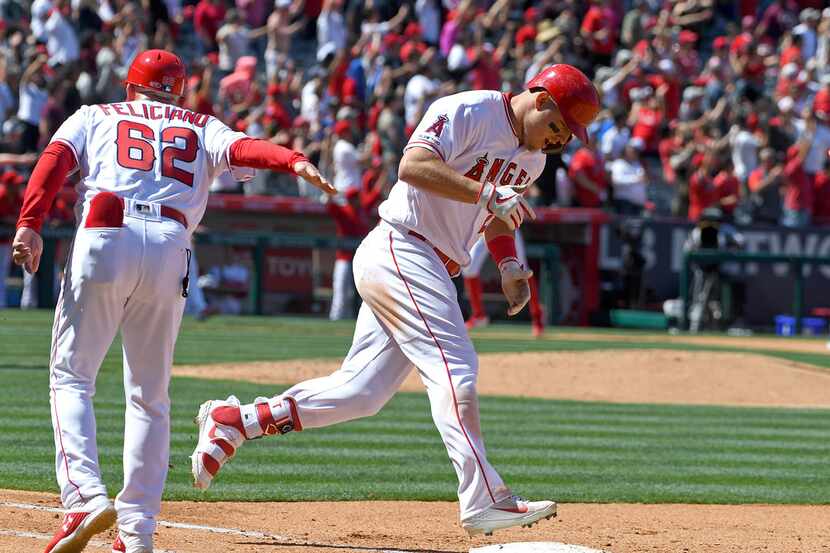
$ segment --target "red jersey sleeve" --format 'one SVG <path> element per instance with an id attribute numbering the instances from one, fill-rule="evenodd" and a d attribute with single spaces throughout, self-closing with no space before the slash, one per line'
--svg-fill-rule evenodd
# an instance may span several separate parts
<path id="1" fill-rule="evenodd" d="M 40 232 L 44 220 L 58 191 L 68 175 L 76 166 L 75 156 L 71 148 L 65 143 L 56 141 L 49 144 L 41 155 L 30 178 L 24 194 L 23 206 L 17 224 L 17 228 L 26 227 Z"/>
<path id="2" fill-rule="evenodd" d="M 261 169 L 269 169 L 275 171 L 294 173 L 293 167 L 299 161 L 309 161 L 303 154 L 261 139 L 243 138 L 233 143 L 229 149 L 229 158 L 232 165 Z"/>

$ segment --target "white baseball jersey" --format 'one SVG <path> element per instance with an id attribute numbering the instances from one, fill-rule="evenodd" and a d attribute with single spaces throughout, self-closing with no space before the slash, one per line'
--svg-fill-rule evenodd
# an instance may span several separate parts
<path id="1" fill-rule="evenodd" d="M 178 210 L 186 216 L 191 232 L 201 219 L 206 208 L 210 183 L 225 170 L 231 169 L 237 180 L 252 176 L 252 170 L 230 167 L 227 150 L 234 142 L 247 136 L 242 133 L 233 131 L 216 118 L 171 105 L 147 100 L 82 106 L 60 126 L 52 139 L 69 145 L 74 152 L 82 177 L 77 186 L 79 200 L 75 212 L 79 216 L 84 204 L 100 191 L 111 191 L 123 197 L 160 203 Z"/>
<path id="2" fill-rule="evenodd" d="M 434 152 L 454 170 L 478 182 L 488 182 L 498 186 L 524 186 L 536 180 L 544 169 L 545 157 L 541 152 L 528 150 L 519 144 L 516 132 L 508 115 L 509 96 L 495 91 L 469 91 L 437 99 L 427 111 L 404 150 L 420 146 Z M 461 265 L 466 266 L 470 261 L 469 252 L 491 217 L 489 213 L 475 204 L 469 204 L 447 199 L 417 188 L 399 180 L 379 209 L 380 217 L 390 223 L 414 230 L 428 239 L 432 244 Z"/>

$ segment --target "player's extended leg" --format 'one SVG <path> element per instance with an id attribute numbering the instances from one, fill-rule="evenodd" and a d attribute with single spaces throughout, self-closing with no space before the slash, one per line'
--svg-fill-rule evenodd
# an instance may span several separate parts
<path id="1" fill-rule="evenodd" d="M 538 282 L 535 276 L 529 279 L 529 283 L 531 294 L 529 305 L 532 323 L 532 333 L 534 337 L 541 337 L 544 332 L 544 313 L 539 301 Z M 520 263 L 525 267 L 529 266 L 524 242 L 521 230 L 515 231 L 515 240 L 517 255 Z"/>
<path id="2" fill-rule="evenodd" d="M 187 242 L 184 237 L 184 228 L 175 221 L 147 222 L 131 219 L 129 225 L 147 227 L 143 245 L 133 254 L 141 259 L 141 274 L 139 282 L 127 303 L 121 326 L 124 364 L 124 382 L 126 405 L 123 461 L 124 485 L 116 499 L 119 531 L 134 536 L 145 536 L 144 541 L 151 543 L 169 463 L 170 403 L 168 391 L 174 348 L 184 309 L 185 299 L 182 295 L 182 281 L 187 272 Z"/>
<path id="3" fill-rule="evenodd" d="M 466 322 L 467 329 L 485 326 L 489 324 L 489 320 L 484 309 L 483 300 L 483 290 L 480 277 L 480 273 L 484 263 L 489 256 L 483 234 L 470 250 L 471 262 L 462 271 L 467 298 L 470 304 L 471 313 Z"/>
<path id="4" fill-rule="evenodd" d="M 214 477 L 224 464 L 246 440 L 296 430 L 321 427 L 375 414 L 395 393 L 412 368 L 408 359 L 402 354 L 386 328 L 379 321 L 365 302 L 360 308 L 352 346 L 340 369 L 328 376 L 309 380 L 298 384 L 276 397 L 256 399 L 253 403 L 241 405 L 233 395 L 226 401 L 210 401 L 203 404 L 197 417 L 200 428 L 199 441 L 192 457 L 192 468 L 195 486 L 204 489 L 209 487 Z"/>
<path id="5" fill-rule="evenodd" d="M 80 228 L 77 232 L 59 296 L 53 328 L 52 349 L 50 361 L 50 399 L 56 451 L 56 469 L 63 505 L 70 510 L 64 520 L 64 524 L 45 551 L 80 551 L 93 534 L 103 531 L 114 523 L 116 516 L 101 478 L 96 441 L 96 424 L 92 401 L 95 391 L 95 380 L 102 361 L 118 329 L 130 283 L 125 281 L 135 268 L 132 262 L 130 237 L 121 228 L 103 229 Z"/>

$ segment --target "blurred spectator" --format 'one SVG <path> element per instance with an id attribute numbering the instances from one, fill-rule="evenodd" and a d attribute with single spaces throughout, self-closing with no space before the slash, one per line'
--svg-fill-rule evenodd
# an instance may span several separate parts
<path id="1" fill-rule="evenodd" d="M 44 29 L 49 57 L 49 64 L 53 66 L 62 65 L 77 61 L 80 56 L 80 45 L 76 31 L 64 15 L 64 12 L 70 12 L 69 0 L 54 0 L 53 6 L 44 24 Z"/>
<path id="2" fill-rule="evenodd" d="M 678 45 L 674 57 L 679 69 L 683 75 L 699 75 L 701 68 L 701 61 L 698 53 L 696 47 L 698 40 L 698 35 L 691 31 L 685 30 L 678 33 Z"/>
<path id="3" fill-rule="evenodd" d="M 220 0 L 199 0 L 193 12 L 193 25 L 201 46 L 202 53 L 213 52 L 218 50 L 217 35 L 220 26 L 225 18 L 226 10 L 224 3 Z"/>
<path id="4" fill-rule="evenodd" d="M 750 196 L 753 221 L 774 224 L 779 221 L 781 214 L 781 201 L 783 166 L 776 158 L 776 152 L 768 147 L 761 150 L 759 156 L 761 164 L 749 174 L 747 185 Z"/>
<path id="5" fill-rule="evenodd" d="M 251 28 L 258 28 L 264 25 L 268 17 L 269 12 L 272 6 L 271 0 L 235 0 L 236 9 L 241 13 L 246 25 Z"/>
<path id="6" fill-rule="evenodd" d="M 612 110 L 612 114 L 613 126 L 603 133 L 600 142 L 600 150 L 603 158 L 606 163 L 614 161 L 622 156 L 625 146 L 629 143 L 630 137 L 630 129 L 626 126 L 627 114 L 625 110 L 622 106 L 615 106 Z"/>
<path id="7" fill-rule="evenodd" d="M 801 128 L 801 134 L 807 134 L 810 140 L 809 141 L 808 149 L 803 161 L 803 169 L 810 181 L 815 180 L 815 175 L 822 171 L 827 152 L 830 148 L 830 113 L 823 111 L 819 111 L 815 108 L 806 108 L 805 112 L 807 116 L 803 124 L 800 122 L 796 124 Z"/>
<path id="8" fill-rule="evenodd" d="M 10 169 L 0 174 L 0 224 L 12 227 L 14 226 L 22 204 L 23 195 L 22 186 L 25 181 L 23 176 Z M 7 304 L 6 280 L 9 275 L 11 256 L 11 234 L 0 233 L 0 309 L 5 308 Z"/>
<path id="9" fill-rule="evenodd" d="M 819 220 L 824 224 L 830 223 L 830 151 L 828 151 L 824 161 L 823 170 L 815 176 L 814 185 L 814 217 Z"/>
<path id="10" fill-rule="evenodd" d="M 332 156 L 334 173 L 333 184 L 338 191 L 344 192 L 349 188 L 357 188 L 360 184 L 362 178 L 361 157 L 355 145 L 355 130 L 353 121 L 347 119 L 337 121 L 333 131 L 336 138 L 332 152 Z"/>
<path id="11" fill-rule="evenodd" d="M 628 119 L 629 124 L 632 128 L 631 135 L 633 139 L 639 139 L 643 144 L 642 152 L 648 155 L 657 155 L 660 136 L 660 128 L 665 122 L 665 106 L 664 99 L 667 87 L 663 87 L 656 92 L 650 85 L 631 90 L 631 97 L 633 104 Z"/>
<path id="12" fill-rule="evenodd" d="M 778 114 L 770 119 L 769 133 L 768 140 L 770 147 L 779 152 L 785 152 L 788 147 L 795 141 L 798 131 L 797 120 L 794 113 L 794 101 L 791 97 L 787 96 L 777 101 Z"/>
<path id="13" fill-rule="evenodd" d="M 811 219 L 813 204 L 813 183 L 804 169 L 804 161 L 809 150 L 812 138 L 812 131 L 808 129 L 802 135 L 797 143 L 788 148 L 786 162 L 784 169 L 784 184 L 785 190 L 781 224 L 786 227 L 797 228 L 809 225 Z"/>
<path id="14" fill-rule="evenodd" d="M 0 55 L 0 129 L 13 112 L 12 111 L 15 106 L 15 96 L 8 82 L 9 78 L 8 71 L 8 63 L 6 55 Z"/>
<path id="15" fill-rule="evenodd" d="M 40 137 L 39 124 L 44 113 L 49 97 L 46 90 L 45 67 L 48 58 L 44 53 L 36 57 L 28 66 L 21 77 L 20 82 L 18 116 L 23 125 L 23 133 L 20 146 L 22 152 L 33 152 L 38 150 Z"/>
<path id="16" fill-rule="evenodd" d="M 36 41 L 45 43 L 48 36 L 46 30 L 46 22 L 53 7 L 51 0 L 34 0 L 31 4 L 30 12 L 31 14 L 30 26 L 32 35 Z"/>
<path id="17" fill-rule="evenodd" d="M 585 41 L 591 57 L 591 63 L 595 66 L 610 66 L 613 53 L 617 46 L 617 23 L 615 14 L 608 5 L 600 0 L 589 0 L 589 8 L 582 21 L 580 29 L 582 37 Z"/>
<path id="18" fill-rule="evenodd" d="M 801 36 L 801 53 L 803 59 L 813 58 L 816 54 L 818 43 L 817 29 L 821 14 L 817 9 L 809 7 L 801 11 L 799 15 L 800 24 L 794 27 L 792 31 L 793 35 Z"/>
<path id="19" fill-rule="evenodd" d="M 404 107 L 406 130 L 407 137 L 411 134 L 420 119 L 433 100 L 438 95 L 439 89 L 439 82 L 431 77 L 432 73 L 430 62 L 431 56 L 423 55 L 420 61 L 420 71 L 416 74 L 407 82 L 404 97 Z"/>
<path id="20" fill-rule="evenodd" d="M 582 144 L 573 156 L 569 165 L 568 174 L 569 178 L 573 184 L 575 198 L 580 207 L 599 207 L 605 203 L 607 199 L 608 179 L 600 159 L 594 150 L 583 145 Z"/>
<path id="21" fill-rule="evenodd" d="M 688 219 L 691 221 L 697 221 L 704 209 L 716 205 L 718 200 L 717 190 L 714 185 L 715 165 L 716 161 L 713 152 L 707 152 L 698 158 L 698 165 L 689 180 L 688 203 Z"/>
<path id="22" fill-rule="evenodd" d="M 739 180 L 734 173 L 731 159 L 727 158 L 722 162 L 720 171 L 715 176 L 712 182 L 714 187 L 718 204 L 727 220 L 730 220 L 734 214 L 741 196 L 740 191 L 740 184 Z"/>
<path id="23" fill-rule="evenodd" d="M 343 202 L 327 201 L 327 211 L 335 221 L 337 236 L 341 238 L 350 238 L 361 239 L 369 233 L 369 219 L 368 212 L 361 200 L 361 190 L 357 187 L 351 186 L 343 190 Z M 340 320 L 353 318 L 355 312 L 354 307 L 354 282 L 352 274 L 352 261 L 355 253 L 350 249 L 338 249 L 332 276 L 332 299 L 329 316 L 330 320 Z"/>
<path id="24" fill-rule="evenodd" d="M 439 43 L 441 24 L 441 16 L 440 3 L 436 0 L 416 0 L 415 5 L 415 10 L 418 20 L 422 40 L 430 46 L 437 47 Z"/>
<path id="25" fill-rule="evenodd" d="M 277 70 L 282 61 L 283 57 L 288 55 L 290 50 L 291 38 L 304 27 L 306 20 L 302 18 L 294 20 L 301 11 L 303 2 L 292 2 L 292 0 L 275 0 L 274 9 L 268 17 L 266 30 L 268 39 L 265 54 L 267 76 L 270 82 L 277 77 Z"/>
<path id="26" fill-rule="evenodd" d="M 323 0 L 322 9 L 317 20 L 317 31 L 318 59 L 320 59 L 320 53 L 323 48 L 333 46 L 335 50 L 342 50 L 346 47 L 347 31 L 342 11 L 343 5 L 342 0 Z"/>
<path id="27" fill-rule="evenodd" d="M 629 49 L 644 39 L 646 32 L 644 22 L 646 14 L 643 8 L 645 0 L 634 0 L 630 8 L 626 13 L 622 21 L 621 38 L 622 45 Z"/>
<path id="28" fill-rule="evenodd" d="M 774 0 L 764 9 L 762 18 L 759 24 L 759 34 L 763 35 L 774 41 L 778 41 L 783 34 L 796 26 L 797 17 L 798 3 L 794 0 Z"/>
<path id="29" fill-rule="evenodd" d="M 818 42 L 816 56 L 817 68 L 826 75 L 830 70 L 830 7 L 823 8 L 821 19 L 818 28 Z"/>
<path id="30" fill-rule="evenodd" d="M 761 145 L 761 141 L 755 134 L 758 118 L 756 113 L 750 113 L 738 124 L 735 125 L 730 131 L 730 137 L 729 141 L 732 148 L 731 157 L 735 175 L 741 183 L 746 183 L 749 175 L 755 168 L 758 163 L 758 150 Z"/>
<path id="31" fill-rule="evenodd" d="M 611 162 L 609 168 L 610 178 L 613 189 L 613 204 L 616 212 L 624 215 L 641 216 L 643 212 L 646 201 L 647 180 L 645 171 L 639 157 L 639 153 L 633 140 L 625 145 L 622 157 Z"/>
<path id="32" fill-rule="evenodd" d="M 218 48 L 218 69 L 226 75 L 232 71 L 241 57 L 251 53 L 250 43 L 252 39 L 265 34 L 266 28 L 258 29 L 252 32 L 246 25 L 240 12 L 233 8 L 226 11 L 223 23 L 216 33 L 215 37 Z"/>
<path id="33" fill-rule="evenodd" d="M 783 68 L 792 64 L 796 69 L 803 63 L 802 50 L 803 34 L 792 34 L 787 36 L 786 36 L 782 44 L 783 49 L 779 58 L 779 67 Z"/>
<path id="34" fill-rule="evenodd" d="M 263 99 L 255 79 L 257 62 L 254 56 L 243 56 L 237 60 L 234 72 L 221 79 L 219 83 L 219 98 L 223 103 L 223 110 L 230 115 L 237 115 L 259 103 Z"/>

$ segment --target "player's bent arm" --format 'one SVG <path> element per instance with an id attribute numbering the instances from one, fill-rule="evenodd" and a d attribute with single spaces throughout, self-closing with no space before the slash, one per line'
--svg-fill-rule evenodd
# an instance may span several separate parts
<path id="1" fill-rule="evenodd" d="M 481 183 L 461 175 L 448 166 L 437 153 L 422 147 L 416 146 L 406 150 L 399 166 L 399 178 L 410 185 L 446 198 L 465 203 L 477 204 L 496 217 L 504 221 L 510 229 L 518 228 L 526 216 L 532 218 L 536 218 L 519 191 L 507 186 L 496 186 L 490 183 Z"/>
<path id="2" fill-rule="evenodd" d="M 17 228 L 26 227 L 39 233 L 44 219 L 50 208 L 59 189 L 67 177 L 76 166 L 76 161 L 74 153 L 68 145 L 62 142 L 56 141 L 49 144 L 41 155 L 36 164 L 25 190 L 22 209 L 17 224 Z"/>
<path id="3" fill-rule="evenodd" d="M 55 141 L 48 145 L 35 166 L 25 190 L 23 204 L 17 224 L 17 229 L 12 246 L 12 260 L 19 265 L 23 265 L 26 271 L 33 275 L 38 269 L 43 249 L 43 242 L 39 234 L 45 217 L 60 187 L 68 175 L 76 166 L 75 154 L 67 144 Z"/>
<path id="4" fill-rule="evenodd" d="M 400 163 L 398 173 L 400 179 L 410 185 L 442 197 L 461 202 L 473 204 L 477 203 L 481 188 L 481 184 L 460 174 L 451 168 L 435 153 L 425 148 L 413 147 L 405 151 Z"/>
<path id="5" fill-rule="evenodd" d="M 502 221 L 499 219 L 493 219 L 487 226 L 484 231 L 485 241 L 489 242 L 500 236 L 506 236 L 512 239 L 515 235 L 513 231 Z"/>

